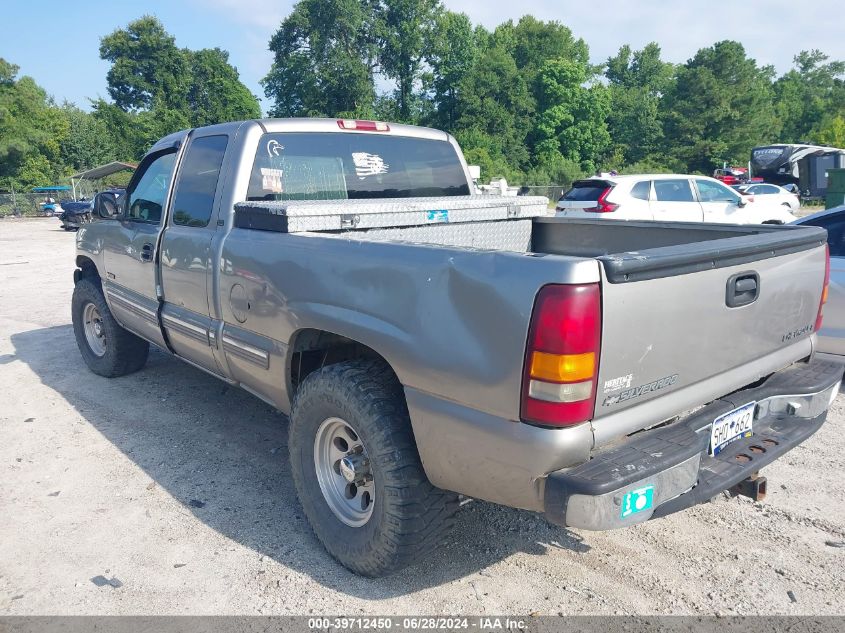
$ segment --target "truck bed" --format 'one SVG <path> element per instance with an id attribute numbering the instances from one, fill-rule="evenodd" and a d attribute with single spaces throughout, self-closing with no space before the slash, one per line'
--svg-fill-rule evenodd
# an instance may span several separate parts
<path id="1" fill-rule="evenodd" d="M 823 237 L 822 231 L 810 232 L 794 226 L 747 225 L 576 219 L 550 216 L 547 199 L 542 197 L 457 196 L 453 197 L 365 200 L 252 201 L 236 204 L 235 227 L 286 233 L 318 233 L 335 235 L 357 240 L 392 241 L 440 246 L 591 258 L 601 261 L 610 282 L 638 280 L 666 273 L 677 274 L 754 260 L 770 251 L 783 254 L 818 244 Z"/>
<path id="2" fill-rule="evenodd" d="M 477 214 L 476 221 L 297 233 L 289 238 L 318 238 L 400 244 L 406 247 L 459 249 L 467 254 L 493 251 L 529 255 L 545 265 L 547 283 L 569 278 L 565 272 L 573 263 L 598 265 L 602 287 L 602 351 L 593 427 L 597 444 L 640 429 L 750 383 L 811 354 L 810 337 L 820 298 L 822 279 L 814 279 L 823 268 L 825 232 L 817 228 L 767 225 L 747 226 L 691 223 L 665 223 L 561 218 L 542 215 L 537 217 L 487 220 Z M 760 296 L 746 306 L 726 306 L 726 281 L 743 274 L 756 276 Z M 499 263 L 498 284 L 504 284 L 500 266 L 513 265 L 512 260 Z M 513 340 L 525 341 L 526 331 L 513 332 Z M 533 296 L 539 288 L 531 288 L 528 293 Z M 537 283 L 525 278 L 526 286 Z"/>

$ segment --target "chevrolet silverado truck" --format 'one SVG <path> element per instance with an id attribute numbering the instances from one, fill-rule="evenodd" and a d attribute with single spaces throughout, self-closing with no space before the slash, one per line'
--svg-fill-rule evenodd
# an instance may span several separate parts
<path id="1" fill-rule="evenodd" d="M 818 431 L 839 388 L 843 366 L 813 358 L 828 282 L 826 232 L 816 227 L 702 224 L 571 219 L 550 216 L 545 198 L 472 196 L 468 167 L 453 137 L 441 131 L 372 121 L 292 119 L 237 122 L 179 132 L 160 140 L 144 158 L 121 199 L 99 196 L 95 221 L 79 229 L 71 317 L 81 356 L 94 373 L 113 378 L 142 369 L 151 344 L 267 402 L 289 417 L 289 460 L 297 495 L 318 539 L 345 567 L 365 576 L 385 575 L 420 558 L 437 545 L 459 506 L 459 495 L 542 513 L 554 524 L 589 530 L 622 528 L 688 508 L 729 489 L 761 497 L 765 483 L 758 471 Z"/>

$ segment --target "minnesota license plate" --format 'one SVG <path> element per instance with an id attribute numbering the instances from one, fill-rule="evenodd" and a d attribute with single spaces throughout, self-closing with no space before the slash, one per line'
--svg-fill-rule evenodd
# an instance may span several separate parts
<path id="1" fill-rule="evenodd" d="M 734 441 L 743 438 L 751 437 L 753 433 L 752 425 L 756 406 L 756 402 L 750 402 L 715 419 L 711 427 L 710 455 L 717 455 L 728 445 Z"/>

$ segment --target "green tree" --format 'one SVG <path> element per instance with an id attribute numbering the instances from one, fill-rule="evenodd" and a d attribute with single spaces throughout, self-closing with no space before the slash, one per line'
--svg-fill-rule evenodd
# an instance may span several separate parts
<path id="1" fill-rule="evenodd" d="M 458 104 L 458 117 L 454 132 L 466 150 L 477 150 L 482 155 L 489 156 L 490 165 L 495 165 L 499 173 L 491 173 L 483 169 L 483 178 L 504 174 L 504 164 L 508 171 L 518 172 L 529 166 L 530 155 L 527 145 L 527 138 L 534 110 L 534 102 L 524 77 L 519 71 L 513 58 L 505 48 L 494 43 L 490 46 L 488 41 L 471 69 L 458 84 L 457 90 L 462 97 Z M 484 33 L 478 32 L 479 41 L 484 41 Z"/>
<path id="2" fill-rule="evenodd" d="M 266 96 L 274 102 L 270 110 L 271 116 L 336 116 L 365 117 L 372 113 L 375 96 L 374 75 L 378 66 L 380 20 L 376 10 L 376 0 L 301 0 L 271 38 L 269 47 L 275 58 L 268 74 L 262 81 Z"/>
<path id="3" fill-rule="evenodd" d="M 842 80 L 845 75 L 845 61 L 830 61 L 827 55 L 818 50 L 800 52 L 794 59 L 795 67 L 776 81 L 774 86 L 776 110 L 783 129 L 781 139 L 785 142 L 796 142 L 809 140 L 813 131 L 821 126 L 824 119 L 829 117 L 830 113 L 845 108 L 845 85 Z"/>
<path id="4" fill-rule="evenodd" d="M 541 21 L 530 15 L 525 15 L 515 24 L 511 21 L 505 22 L 494 30 L 493 37 L 496 43 L 502 46 L 511 54 L 517 67 L 525 74 L 531 86 L 546 61 L 553 59 L 565 59 L 587 68 L 589 64 L 589 50 L 583 39 L 575 39 L 570 29 L 557 21 Z"/>
<path id="5" fill-rule="evenodd" d="M 544 88 L 539 74 L 547 61 L 560 59 L 569 61 L 583 68 L 585 78 L 592 77 L 594 71 L 589 65 L 589 52 L 586 43 L 581 39 L 575 39 L 570 29 L 557 21 L 540 21 L 529 14 L 520 18 L 516 24 L 509 20 L 496 28 L 491 37 L 491 45 L 499 46 L 508 52 L 528 87 L 531 99 L 530 119 L 526 124 L 529 129 L 534 129 L 537 110 L 537 101 L 541 99 Z M 536 154 L 536 138 L 529 132 L 528 140 L 529 150 L 532 155 Z"/>
<path id="6" fill-rule="evenodd" d="M 82 110 L 74 105 L 66 102 L 61 108 L 61 113 L 68 123 L 68 133 L 60 142 L 60 154 L 64 165 L 75 172 L 90 168 L 110 161 L 117 160 L 118 155 L 117 148 L 109 128 L 104 121 L 93 114 Z"/>
<path id="7" fill-rule="evenodd" d="M 822 145 L 840 148 L 845 148 L 845 115 L 841 114 L 827 116 L 823 119 L 811 135 L 811 140 Z"/>
<path id="8" fill-rule="evenodd" d="M 108 131 L 114 150 L 115 159 L 127 161 L 136 160 L 144 154 L 155 139 L 150 140 L 145 136 L 138 122 L 139 114 L 125 111 L 113 103 L 100 98 L 92 102 L 92 117 L 102 125 Z"/>
<path id="9" fill-rule="evenodd" d="M 632 51 L 629 45 L 623 45 L 616 56 L 607 59 L 605 75 L 611 84 L 629 88 L 646 88 L 656 94 L 662 94 L 671 83 L 673 78 L 673 65 L 661 60 L 661 48 L 656 42 L 651 42 L 639 51 Z"/>
<path id="10" fill-rule="evenodd" d="M 24 160 L 17 173 L 14 181 L 16 186 L 23 191 L 34 187 L 49 186 L 58 182 L 58 174 L 56 168 L 43 154 L 35 153 L 31 153 Z"/>
<path id="11" fill-rule="evenodd" d="M 191 68 L 186 55 L 176 46 L 174 37 L 167 32 L 161 22 L 154 16 L 146 15 L 128 24 L 127 28 L 119 29 L 101 39 L 100 50 L 100 59 L 110 62 L 111 66 L 107 74 L 108 92 L 116 105 L 125 111 L 150 110 L 157 106 L 179 109 L 187 108 L 187 93 Z"/>
<path id="12" fill-rule="evenodd" d="M 772 83 L 774 71 L 771 67 L 758 67 L 754 59 L 748 58 L 740 42 L 724 41 L 700 50 L 690 61 L 678 69 L 676 83 L 668 90 L 663 102 L 667 153 L 684 163 L 689 170 L 707 173 L 724 161 L 745 164 L 753 146 L 777 140 L 780 129 L 773 106 Z"/>
<path id="13" fill-rule="evenodd" d="M 411 115 L 413 106 L 415 84 L 419 81 L 427 42 L 432 40 L 438 24 L 437 18 L 442 9 L 441 0 L 384 0 L 379 10 L 381 21 L 380 25 L 381 39 L 380 63 L 383 74 L 397 83 L 396 96 L 399 116 L 403 122 L 413 122 Z"/>
<path id="14" fill-rule="evenodd" d="M 46 93 L 32 78 L 25 76 L 17 78 L 19 67 L 0 57 L 0 187 L 12 186 L 20 188 L 53 184 L 63 172 L 60 160 L 60 144 L 68 133 L 68 124 Z"/>
<path id="15" fill-rule="evenodd" d="M 261 116 L 258 101 L 240 81 L 237 70 L 228 63 L 228 53 L 217 48 L 194 51 L 177 47 L 173 36 L 168 33 L 160 21 L 152 16 L 144 16 L 102 38 L 100 48 L 100 57 L 112 64 L 107 74 L 108 92 L 117 108 L 131 115 L 137 114 L 143 130 L 140 136 L 145 139 L 151 134 L 163 135 L 187 127 L 194 127 Z M 122 131 L 130 117 L 121 119 L 114 112 L 102 113 L 101 119 L 114 121 Z M 104 110 L 97 102 L 94 108 Z"/>
<path id="16" fill-rule="evenodd" d="M 93 102 L 93 117 L 104 125 L 109 132 L 115 150 L 114 155 L 116 160 L 134 161 L 140 159 L 156 141 L 173 132 L 194 126 L 187 112 L 160 107 L 148 111 L 134 112 L 125 112 L 115 104 L 101 99 Z"/>
<path id="17" fill-rule="evenodd" d="M 260 118 L 261 114 L 259 103 L 253 94 L 240 82 L 237 69 L 230 65 L 228 52 L 217 48 L 185 52 L 189 59 L 192 71 L 187 95 L 187 99 L 191 112 L 191 124 L 195 126 L 204 126 L 232 120 Z"/>
<path id="18" fill-rule="evenodd" d="M 437 18 L 436 27 L 432 35 L 426 57 L 431 68 L 430 83 L 433 94 L 432 98 L 435 110 L 432 123 L 450 130 L 456 125 L 461 97 L 460 86 L 473 67 L 479 56 L 479 45 L 470 20 L 465 14 L 443 11 Z"/>
<path id="19" fill-rule="evenodd" d="M 585 88 L 587 79 L 585 66 L 577 62 L 561 59 L 554 59 L 545 62 L 539 73 L 540 93 L 538 103 L 539 112 L 536 125 L 536 149 L 538 163 L 560 163 L 561 158 L 577 163 L 585 170 L 593 171 L 610 145 L 610 136 L 607 129 L 606 120 L 610 106 L 610 96 L 606 88 L 598 83 Z"/>
<path id="20" fill-rule="evenodd" d="M 617 55 L 608 59 L 605 73 L 610 91 L 611 106 L 607 122 L 617 153 L 620 153 L 625 164 L 636 163 L 658 152 L 663 138 L 663 123 L 660 108 L 660 99 L 672 80 L 673 66 L 660 60 L 660 47 L 652 42 L 641 50 L 633 52 L 629 45 L 622 46 Z"/>

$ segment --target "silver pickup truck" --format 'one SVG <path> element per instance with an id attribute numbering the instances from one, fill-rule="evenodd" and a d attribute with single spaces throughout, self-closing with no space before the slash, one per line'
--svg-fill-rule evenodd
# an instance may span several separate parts
<path id="1" fill-rule="evenodd" d="M 762 497 L 766 481 L 757 472 L 819 430 L 842 379 L 842 366 L 813 358 L 827 287 L 825 230 L 813 227 L 742 226 L 573 219 L 550 217 L 544 199 L 473 196 L 468 169 L 454 138 L 435 130 L 365 120 L 265 120 L 233 123 L 180 132 L 160 140 L 145 156 L 120 202 L 101 195 L 92 222 L 78 231 L 72 315 L 76 340 L 88 368 L 101 376 L 118 377 L 143 368 L 150 343 L 264 400 L 289 416 L 290 465 L 298 496 L 317 537 L 342 564 L 361 575 L 380 576 L 410 563 L 435 546 L 457 510 L 460 495 L 543 513 L 554 524 L 592 530 L 626 527 L 701 503 L 727 489 Z"/>

